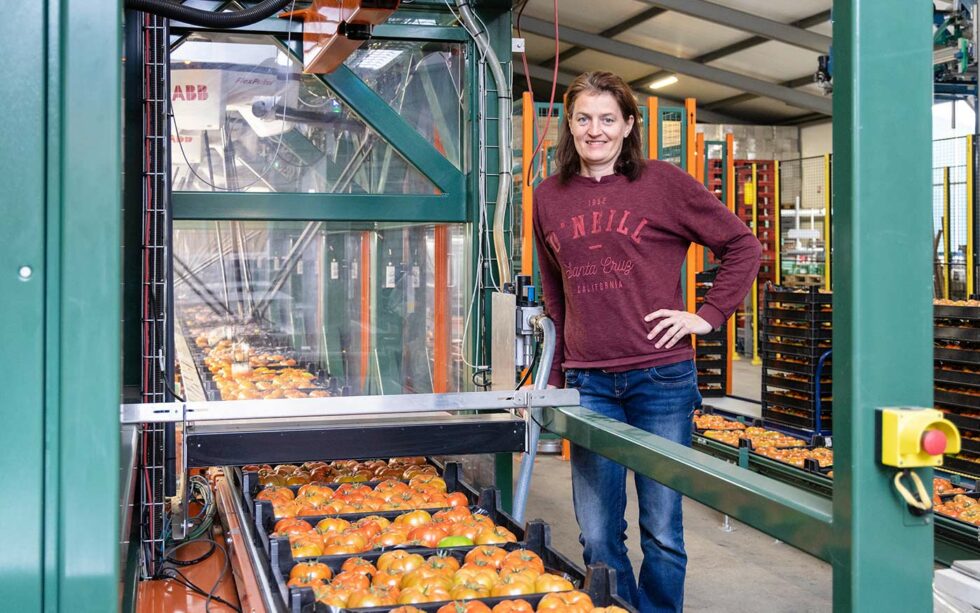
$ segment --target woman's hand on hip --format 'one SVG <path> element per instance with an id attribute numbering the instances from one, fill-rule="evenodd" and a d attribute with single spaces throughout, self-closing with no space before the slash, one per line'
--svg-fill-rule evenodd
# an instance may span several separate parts
<path id="1" fill-rule="evenodd" d="M 696 314 L 685 311 L 665 309 L 661 309 L 646 315 L 643 321 L 650 322 L 658 319 L 662 320 L 648 333 L 648 340 L 652 340 L 662 331 L 667 330 L 656 344 L 655 348 L 672 348 L 678 340 L 690 334 L 703 335 L 712 332 L 712 325 Z"/>

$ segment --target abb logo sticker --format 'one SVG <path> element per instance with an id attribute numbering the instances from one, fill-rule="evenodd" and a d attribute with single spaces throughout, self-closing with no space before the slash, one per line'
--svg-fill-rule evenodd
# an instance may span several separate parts
<path id="1" fill-rule="evenodd" d="M 205 84 L 187 84 L 182 86 L 178 84 L 174 86 L 172 96 L 172 101 L 204 101 L 209 99 L 208 86 Z"/>

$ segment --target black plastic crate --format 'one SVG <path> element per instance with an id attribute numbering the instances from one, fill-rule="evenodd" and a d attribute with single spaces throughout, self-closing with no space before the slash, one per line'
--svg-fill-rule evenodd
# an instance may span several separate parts
<path id="1" fill-rule="evenodd" d="M 595 607 L 617 606 L 631 613 L 635 613 L 635 609 L 615 593 L 615 571 L 602 564 L 590 565 L 586 570 L 580 591 L 587 593 Z M 370 613 L 386 613 L 401 605 L 367 608 L 347 608 L 337 609 L 312 601 L 291 603 L 290 613 L 338 613 L 345 612 Z M 531 595 L 503 597 L 489 597 L 477 599 L 491 608 L 503 601 L 510 599 L 523 599 L 536 609 L 540 601 L 548 594 L 540 593 Z M 443 606 L 453 601 L 430 602 L 411 605 L 427 613 L 435 613 Z M 298 602 L 301 597 L 297 594 L 293 598 Z M 304 588 L 311 593 L 308 598 L 312 598 L 312 589 Z"/>
<path id="2" fill-rule="evenodd" d="M 788 288 L 780 286 L 767 286 L 765 294 L 765 300 L 767 304 L 771 302 L 783 302 L 797 304 L 805 304 L 828 305 L 832 304 L 833 294 L 822 292 L 819 288 L 815 286 L 803 291 L 793 288 Z"/>
<path id="3" fill-rule="evenodd" d="M 808 394 L 812 396 L 816 396 L 816 384 L 815 377 L 803 381 L 775 375 L 772 370 L 766 369 L 763 380 L 763 384 L 768 387 L 776 387 Z M 821 395 L 832 393 L 832 383 L 830 380 L 828 369 L 825 369 L 820 386 Z"/>
<path id="4" fill-rule="evenodd" d="M 941 364 L 937 364 L 934 370 L 934 382 L 950 384 L 952 386 L 980 386 L 980 373 L 975 373 L 958 371 L 941 368 Z"/>
<path id="5" fill-rule="evenodd" d="M 265 501 L 257 501 L 255 507 L 255 525 L 261 539 L 267 539 L 268 545 L 267 551 L 273 566 L 287 564 L 291 567 L 296 561 L 292 554 L 288 538 L 271 536 L 276 521 L 273 517 L 271 505 Z M 523 542 L 525 538 L 524 528 L 516 523 L 514 519 L 500 508 L 498 492 L 493 488 L 485 488 L 480 493 L 479 504 L 470 507 L 472 512 L 487 515 L 495 525 L 501 526 L 514 534 L 518 542 Z M 301 518 L 314 525 L 325 517 L 335 517 L 352 521 L 371 515 L 392 519 L 410 511 L 401 510 L 378 512 L 308 517 Z M 355 555 L 363 557 L 369 553 L 383 552 L 391 548 L 380 548 L 366 551 Z M 319 556 L 315 559 L 323 561 L 332 556 Z M 394 546 L 393 548 L 407 548 L 404 546 Z M 436 512 L 435 508 L 427 511 Z M 344 555 L 345 558 L 352 555 Z"/>
<path id="6" fill-rule="evenodd" d="M 815 376 L 815 372 L 818 359 L 804 358 L 796 356 L 780 356 L 776 352 L 764 351 L 761 355 L 763 362 L 765 371 L 778 371 L 804 375 L 811 378 Z M 823 376 L 829 376 L 832 371 L 831 367 L 832 365 L 830 356 L 824 361 L 823 368 Z"/>
<path id="7" fill-rule="evenodd" d="M 971 306 L 934 305 L 933 310 L 935 319 L 972 320 L 980 322 L 980 307 Z"/>
<path id="8" fill-rule="evenodd" d="M 832 348 L 828 347 L 813 346 L 809 347 L 771 341 L 764 333 L 760 343 L 762 350 L 786 355 L 813 359 L 815 362 L 824 353 Z"/>
<path id="9" fill-rule="evenodd" d="M 943 411 L 943 417 L 947 419 L 956 425 L 959 430 L 967 430 L 973 432 L 980 433 L 980 417 L 971 417 L 953 412 L 946 410 L 948 411 Z M 942 410 L 944 407 L 936 407 Z"/>
<path id="10" fill-rule="evenodd" d="M 818 325 L 812 325 L 812 322 L 808 322 L 806 327 L 789 326 L 778 323 L 784 320 L 770 317 L 763 324 L 763 329 L 767 335 L 797 339 L 805 341 L 832 341 L 833 329 Z"/>
<path id="11" fill-rule="evenodd" d="M 980 348 L 963 347 L 934 347 L 934 359 L 946 362 L 950 362 L 972 364 L 980 364 Z"/>
<path id="12" fill-rule="evenodd" d="M 980 463 L 964 459 L 954 456 L 945 456 L 943 459 L 943 467 L 955 471 L 966 474 L 973 477 L 980 477 Z M 980 455 L 966 453 L 961 455 L 971 457 L 976 457 L 980 458 Z"/>
<path id="13" fill-rule="evenodd" d="M 974 410 L 980 410 L 980 395 L 972 395 L 959 392 L 944 390 L 936 388 L 934 392 L 934 400 L 936 404 Z"/>
<path id="14" fill-rule="evenodd" d="M 797 398 L 783 392 L 783 390 L 773 390 L 766 387 L 763 391 L 763 407 L 769 404 L 805 411 L 814 412 L 817 406 L 817 402 L 815 396 L 811 396 L 805 399 Z M 829 413 L 831 410 L 832 400 L 825 396 L 820 411 Z"/>
<path id="15" fill-rule="evenodd" d="M 817 431 L 816 424 L 816 419 L 814 415 L 804 416 L 799 416 L 779 411 L 778 406 L 764 405 L 762 411 L 762 418 L 764 423 L 769 424 L 770 422 L 797 429 L 807 433 L 812 433 Z M 821 412 L 821 428 L 818 429 L 825 435 L 829 435 L 832 430 L 832 415 L 830 411 Z"/>
<path id="16" fill-rule="evenodd" d="M 782 308 L 780 301 L 773 301 L 765 305 L 763 313 L 764 320 L 775 319 L 791 321 L 820 322 L 818 323 L 832 322 L 833 316 L 832 311 L 812 306 L 801 308 Z"/>
<path id="17" fill-rule="evenodd" d="M 938 340 L 952 340 L 967 341 L 976 343 L 980 342 L 980 328 L 976 327 L 950 326 L 944 326 L 937 323 L 934 329 L 934 338 Z M 975 349 L 980 351 L 980 346 Z"/>

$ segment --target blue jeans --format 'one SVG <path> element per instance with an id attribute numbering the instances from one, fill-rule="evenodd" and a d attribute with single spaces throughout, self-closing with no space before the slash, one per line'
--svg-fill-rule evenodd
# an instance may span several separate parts
<path id="1" fill-rule="evenodd" d="M 682 610 L 687 557 L 683 537 L 681 494 L 649 478 L 636 474 L 635 481 L 638 495 L 641 544 L 643 559 L 637 584 L 627 553 L 625 512 L 626 502 L 626 467 L 574 444 L 571 453 L 573 500 L 586 564 L 602 562 L 617 572 L 617 593 L 643 612 Z M 581 406 L 687 446 L 691 444 L 693 411 L 701 404 L 694 362 L 689 360 L 663 366 L 613 373 L 595 369 L 570 369 L 565 372 L 566 387 L 580 390 Z"/>

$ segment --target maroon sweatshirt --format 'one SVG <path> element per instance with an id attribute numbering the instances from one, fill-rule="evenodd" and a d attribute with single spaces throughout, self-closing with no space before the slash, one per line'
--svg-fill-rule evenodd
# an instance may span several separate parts
<path id="1" fill-rule="evenodd" d="M 651 160 L 640 177 L 632 182 L 620 174 L 594 179 L 576 175 L 563 185 L 556 176 L 547 179 L 535 190 L 533 220 L 545 307 L 556 327 L 557 345 L 549 383 L 563 388 L 563 368 L 600 368 L 615 372 L 667 364 L 693 358 L 691 340 L 680 339 L 671 349 L 654 347 L 659 337 L 647 341 L 647 334 L 660 321 L 644 322 L 644 316 L 659 309 L 685 310 L 681 286 L 681 269 L 691 242 L 707 246 L 721 262 L 718 274 L 697 314 L 717 329 L 724 324 L 744 298 L 757 274 L 762 248 L 747 226 L 700 183 L 672 164 Z"/>

